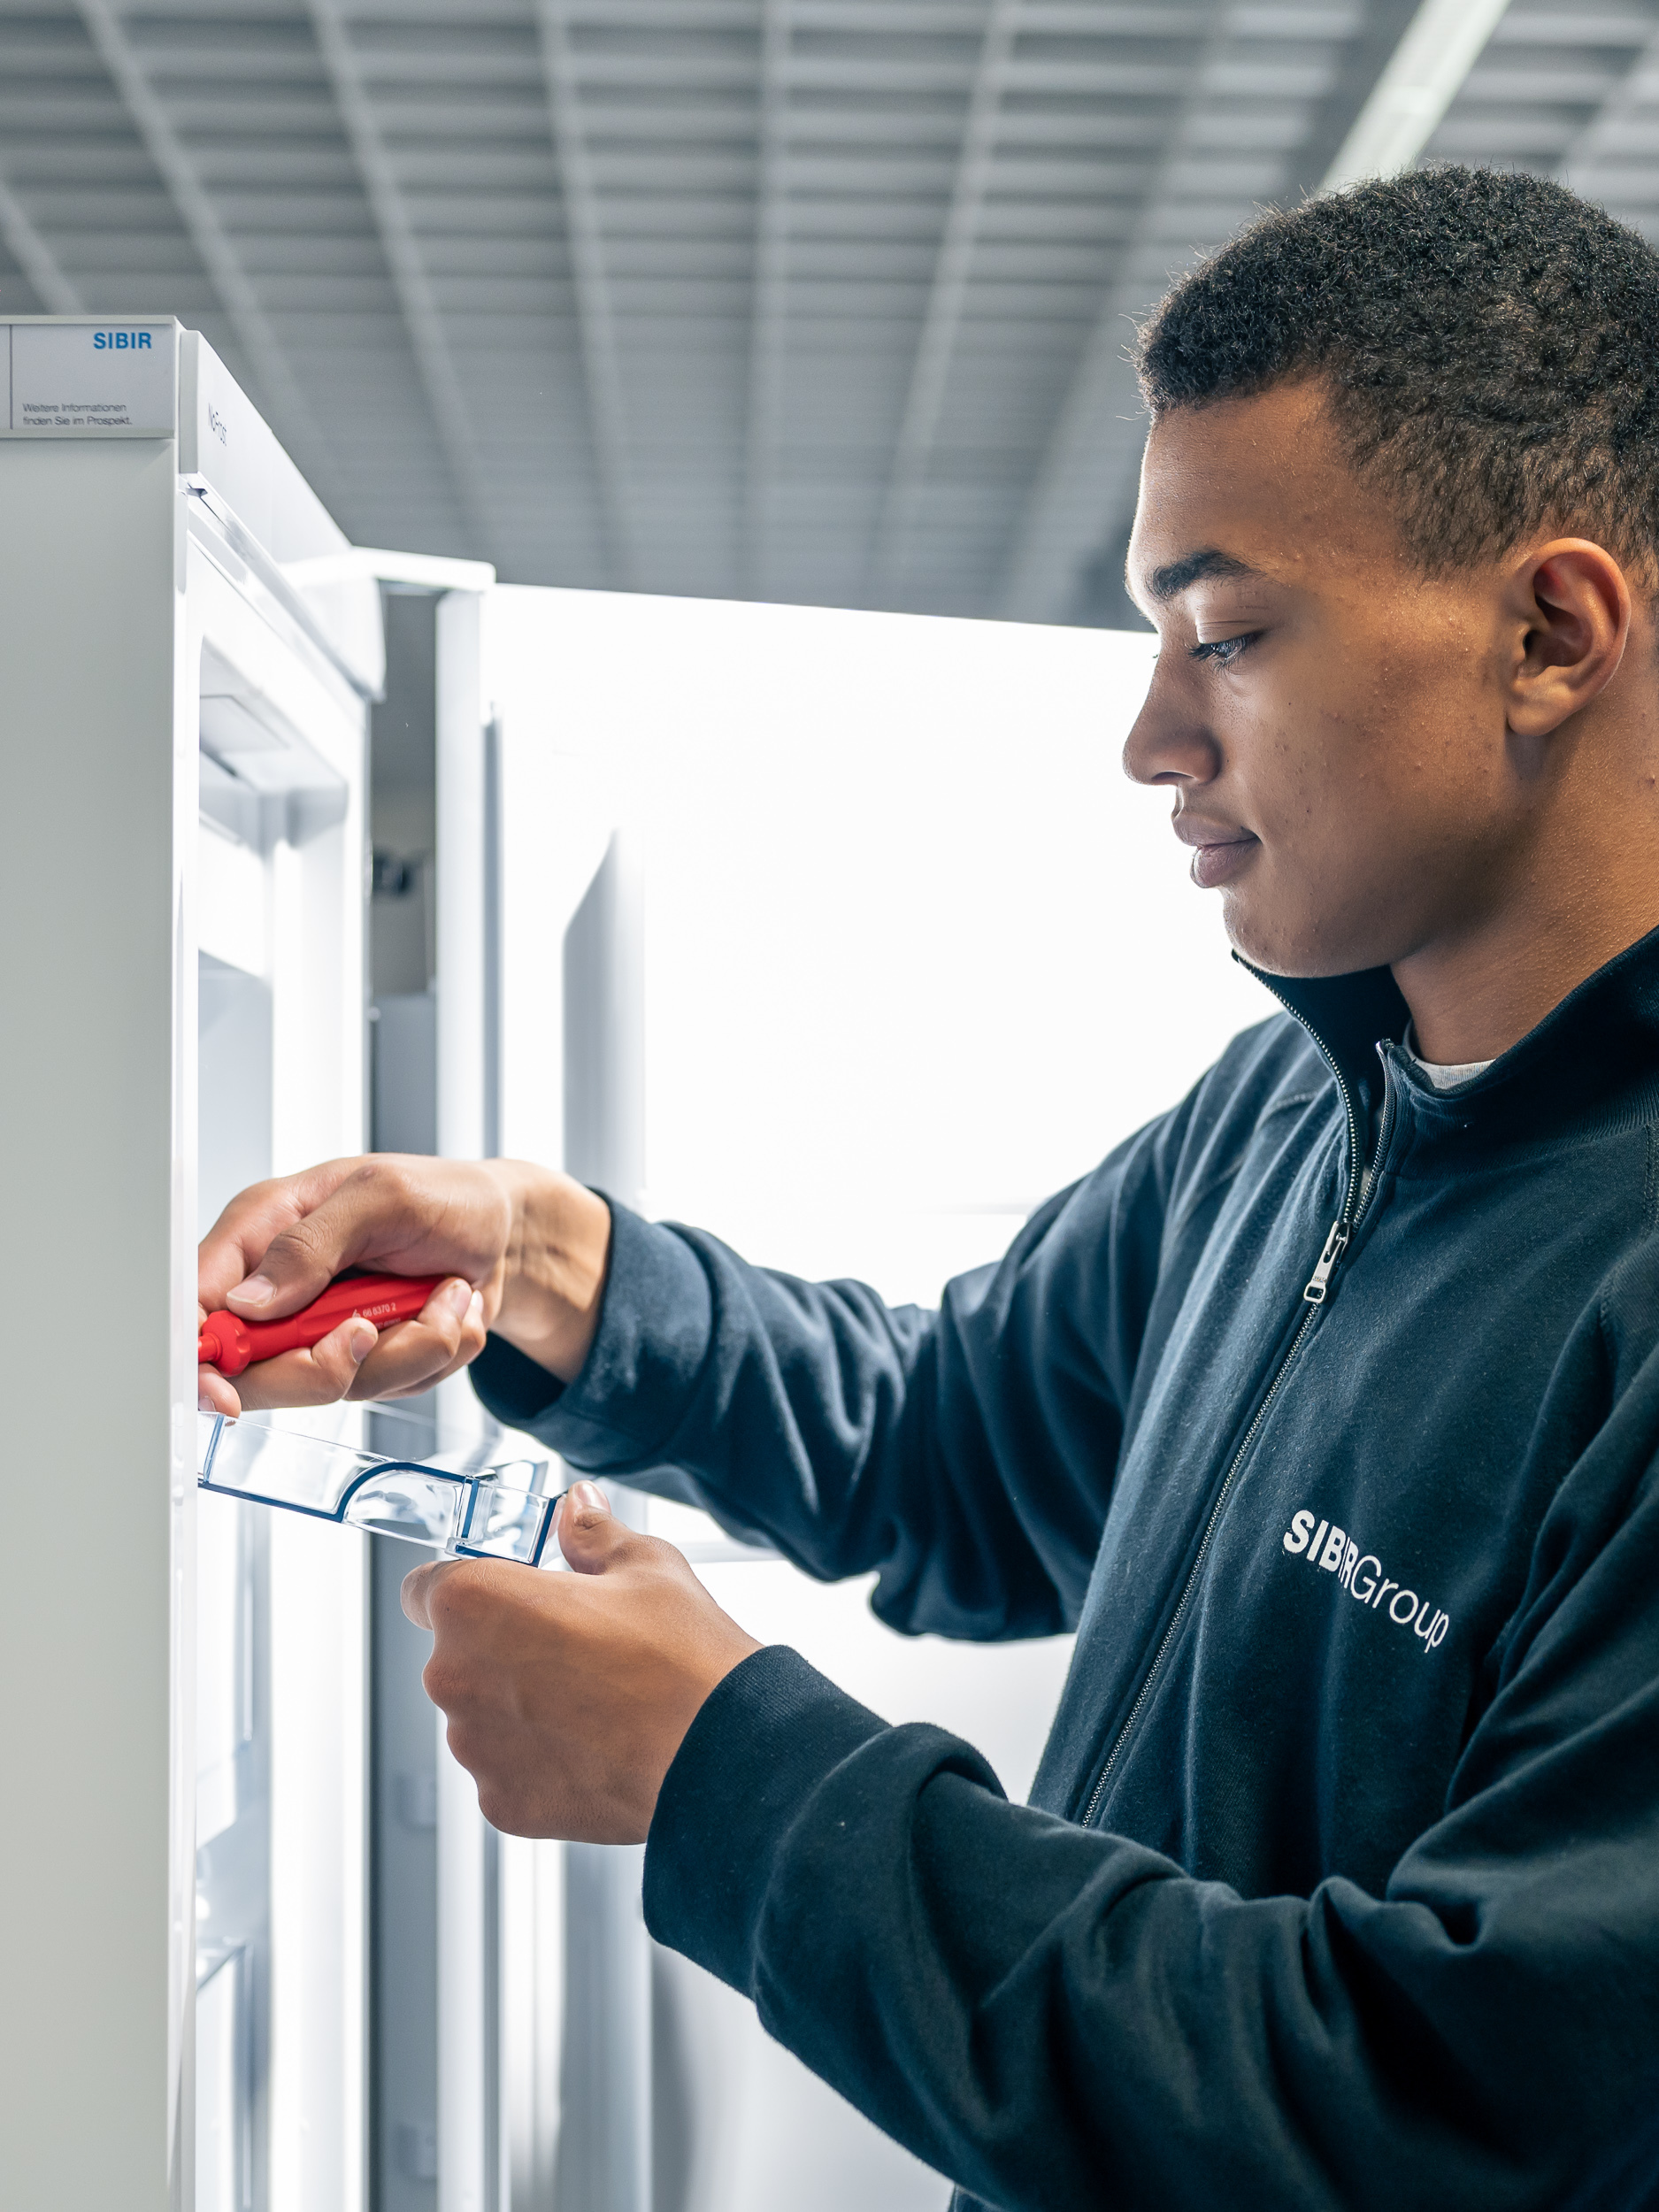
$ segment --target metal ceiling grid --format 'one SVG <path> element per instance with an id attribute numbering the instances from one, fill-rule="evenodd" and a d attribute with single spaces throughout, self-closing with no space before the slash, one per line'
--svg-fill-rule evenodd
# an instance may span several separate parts
<path id="1" fill-rule="evenodd" d="M 1513 0 L 1425 151 L 1425 157 L 1507 164 L 1555 175 L 1659 242 L 1659 0 Z"/>
<path id="2" fill-rule="evenodd" d="M 1316 188 L 1415 14 L 1415 0 L 0 0 L 0 309 L 172 311 L 205 329 L 357 540 L 487 556 L 508 578 L 1069 620 L 1122 618 L 1121 564 L 1142 432 L 1125 351 L 1133 324 L 1176 271 L 1267 202 Z M 1659 220 L 1659 0 L 1515 0 L 1431 142 L 1430 152 L 1559 169 L 1646 227 Z"/>

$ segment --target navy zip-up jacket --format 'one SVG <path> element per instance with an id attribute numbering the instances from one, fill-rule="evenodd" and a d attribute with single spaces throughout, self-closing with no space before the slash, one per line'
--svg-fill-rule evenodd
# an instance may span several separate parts
<path id="1" fill-rule="evenodd" d="M 584 1468 L 693 1498 L 826 1578 L 879 1570 L 875 1609 L 897 1629 L 983 1639 L 1077 1630 L 1076 1655 L 1029 1807 L 1011 1806 L 972 1746 L 937 1728 L 888 1726 L 782 1647 L 751 1655 L 705 1703 L 665 1779 L 645 1857 L 651 1930 L 755 2000 L 765 2026 L 871 2117 L 982 2204 L 1023 2212 L 1082 2208 L 1640 2207 L 1659 2200 L 1659 932 L 1597 973 L 1478 1079 L 1437 1094 L 1400 1047 L 1406 1009 L 1387 973 L 1276 986 L 1291 1011 L 1241 1035 L 1187 1099 L 1030 1219 L 1002 1261 L 950 1283 L 937 1315 L 750 1268 L 710 1236 L 615 1213 L 612 1263 L 597 1339 L 569 1389 L 495 1340 L 473 1371 L 485 1402 Z M 1380 1106 L 1373 1177 L 1361 1176 L 1370 1108 Z"/>

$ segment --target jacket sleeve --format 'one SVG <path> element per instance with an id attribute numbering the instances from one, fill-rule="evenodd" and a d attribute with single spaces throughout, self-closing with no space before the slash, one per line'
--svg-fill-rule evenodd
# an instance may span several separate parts
<path id="1" fill-rule="evenodd" d="M 826 1579 L 879 1570 L 874 1610 L 895 1628 L 979 1639 L 1048 1634 L 1072 1624 L 1097 1548 L 1136 1358 L 1156 1280 L 1166 1206 L 1192 1100 L 1124 1144 L 1090 1177 L 1049 1202 L 1025 1225 L 1005 1259 L 949 1283 L 939 1313 L 888 1306 L 859 1282 L 810 1283 L 748 1264 L 711 1235 L 677 1225 L 649 1224 L 614 1202 L 611 1263 L 598 1333 L 582 1372 L 568 1388 L 495 1338 L 472 1370 L 480 1397 L 500 1419 L 535 1432 L 572 1465 L 705 1506 L 732 1532 L 764 1537 L 810 1573 Z"/>
<path id="2" fill-rule="evenodd" d="M 644 1895 L 650 1930 L 755 2000 L 765 2027 L 881 2127 L 978 2198 L 1011 2212 L 1122 2204 L 1146 2212 L 1456 2206 L 1463 2212 L 1632 2209 L 1659 2200 L 1659 1473 L 1646 1455 L 1632 1472 L 1604 1434 L 1540 1533 L 1528 1592 L 1504 1639 L 1495 1694 L 1471 1734 L 1438 1823 L 1406 1850 L 1380 1897 L 1333 1878 L 1307 1897 L 1243 1898 L 1133 1842 L 1010 1805 L 970 1746 L 933 1727 L 888 1727 L 780 1647 L 754 1655 L 704 1705 L 666 1778 L 648 1843 Z"/>

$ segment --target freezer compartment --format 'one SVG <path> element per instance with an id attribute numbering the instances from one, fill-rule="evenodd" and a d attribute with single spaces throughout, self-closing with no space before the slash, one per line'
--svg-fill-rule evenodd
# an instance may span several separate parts
<path id="1" fill-rule="evenodd" d="M 250 1412 L 234 1420 L 198 1414 L 198 1483 L 205 1492 L 281 1508 L 400 1538 L 456 1555 L 500 1558 L 537 1566 L 548 1544 L 557 1494 L 549 1488 L 552 1462 L 526 1458 L 483 1463 L 472 1454 L 423 1454 L 431 1433 L 426 1423 L 375 1408 L 378 1449 L 296 1432 L 289 1417 Z M 401 1428 L 410 1447 L 406 1456 L 398 1455 Z"/>

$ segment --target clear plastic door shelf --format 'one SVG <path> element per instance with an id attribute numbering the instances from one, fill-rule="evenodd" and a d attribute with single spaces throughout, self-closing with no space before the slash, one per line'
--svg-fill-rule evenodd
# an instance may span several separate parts
<path id="1" fill-rule="evenodd" d="M 526 1458 L 480 1464 L 472 1454 L 419 1454 L 431 1434 L 425 1422 L 377 1410 L 373 1417 L 377 1445 L 394 1438 L 411 1446 L 409 1455 L 296 1432 L 268 1415 L 245 1414 L 236 1420 L 198 1414 L 198 1481 L 200 1488 L 396 1537 L 455 1555 L 497 1558 L 539 1566 L 549 1537 L 558 1493 L 548 1489 L 551 1462 Z"/>

